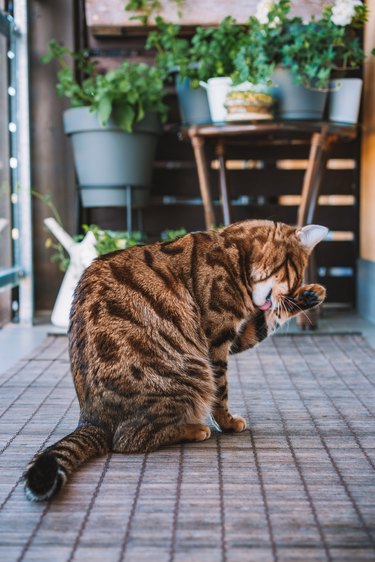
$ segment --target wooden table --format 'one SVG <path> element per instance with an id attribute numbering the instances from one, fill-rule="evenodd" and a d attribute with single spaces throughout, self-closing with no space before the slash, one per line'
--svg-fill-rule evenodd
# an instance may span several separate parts
<path id="1" fill-rule="evenodd" d="M 264 145 L 265 138 L 269 145 L 285 140 L 285 144 L 292 143 L 303 139 L 310 144 L 310 149 L 308 163 L 301 189 L 301 202 L 296 219 L 297 225 L 302 226 L 313 223 L 318 199 L 329 153 L 333 144 L 338 141 L 355 139 L 357 132 L 357 126 L 327 122 L 303 121 L 261 121 L 237 124 L 208 125 L 192 126 L 183 134 L 191 140 L 197 168 L 200 190 L 204 208 L 205 222 L 207 228 L 211 228 L 215 223 L 215 217 L 209 181 L 208 165 L 205 153 L 205 146 L 208 141 L 214 142 L 218 161 L 220 197 L 224 225 L 230 224 L 231 220 L 230 200 L 228 194 L 225 159 L 226 147 L 233 140 L 241 138 L 249 145 L 249 154 L 251 158 L 251 147 L 261 140 Z M 311 259 L 306 274 L 306 282 L 311 283 L 315 281 L 316 275 L 315 259 Z M 316 321 L 311 314 L 312 327 L 316 327 Z"/>

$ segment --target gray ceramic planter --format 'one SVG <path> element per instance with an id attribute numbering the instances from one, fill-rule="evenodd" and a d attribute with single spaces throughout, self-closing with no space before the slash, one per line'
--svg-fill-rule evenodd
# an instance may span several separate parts
<path id="1" fill-rule="evenodd" d="M 133 207 L 143 206 L 147 201 L 152 176 L 153 164 L 158 136 L 161 132 L 160 118 L 156 112 L 148 112 L 145 117 L 134 129 L 133 133 L 127 133 L 118 128 L 111 119 L 105 127 L 101 126 L 95 113 L 90 112 L 88 107 L 67 109 L 64 113 L 64 130 L 71 140 L 82 203 L 84 207 L 95 207 L 126 206 L 127 200 L 126 186 L 132 186 L 132 203 Z"/>
<path id="2" fill-rule="evenodd" d="M 330 81 L 331 90 L 329 98 L 329 119 L 330 121 L 354 124 L 358 122 L 358 117 L 359 113 L 363 80 L 358 78 L 343 78 Z"/>
<path id="3" fill-rule="evenodd" d="M 327 92 L 307 90 L 304 86 L 294 84 L 291 72 L 287 69 L 279 68 L 274 73 L 272 77 L 273 86 L 276 86 L 275 91 L 277 96 L 279 109 L 279 116 L 281 119 L 310 120 L 320 120 L 323 118 L 327 97 Z"/>
<path id="4" fill-rule="evenodd" d="M 183 125 L 187 126 L 195 124 L 204 124 L 211 123 L 211 117 L 206 90 L 200 86 L 196 89 L 191 88 L 189 79 L 187 78 L 180 80 L 178 73 L 176 76 L 175 82 L 181 121 Z"/>

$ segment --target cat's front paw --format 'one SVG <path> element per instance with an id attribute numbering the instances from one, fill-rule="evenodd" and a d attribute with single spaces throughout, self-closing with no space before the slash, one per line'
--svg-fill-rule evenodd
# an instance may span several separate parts
<path id="1" fill-rule="evenodd" d="M 304 310 L 315 308 L 324 302 L 326 295 L 326 291 L 324 287 L 315 283 L 310 285 L 305 285 L 300 288 L 294 296 L 294 299 L 297 305 Z"/>
<path id="2" fill-rule="evenodd" d="M 232 431 L 236 433 L 243 432 L 246 428 L 246 420 L 238 415 L 232 415 L 228 412 L 222 409 L 218 409 L 213 412 L 214 418 L 221 430 L 226 431 Z"/>

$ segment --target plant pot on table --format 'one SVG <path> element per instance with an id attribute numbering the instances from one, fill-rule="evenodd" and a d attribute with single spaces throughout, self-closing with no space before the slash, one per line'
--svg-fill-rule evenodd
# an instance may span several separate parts
<path id="1" fill-rule="evenodd" d="M 111 118 L 105 126 L 101 125 L 97 116 L 87 107 L 70 108 L 64 112 L 64 129 L 71 141 L 80 194 L 83 207 L 98 207 L 127 206 L 128 198 L 128 186 L 132 191 L 132 207 L 143 207 L 147 202 L 151 184 L 154 159 L 155 155 L 158 136 L 161 132 L 161 125 L 159 116 L 156 112 L 148 111 L 143 119 L 135 125 L 133 132 L 129 133 L 121 130 Z"/>
<path id="2" fill-rule="evenodd" d="M 302 85 L 295 85 L 294 78 L 290 70 L 285 68 L 277 68 L 272 76 L 272 82 L 275 87 L 275 93 L 278 103 L 278 114 L 281 119 L 300 120 L 322 120 L 323 118 L 328 92 L 308 89 Z"/>
<path id="3" fill-rule="evenodd" d="M 358 122 L 363 80 L 359 78 L 339 78 L 341 79 L 330 80 L 330 86 L 331 90 L 329 96 L 329 121 L 338 122 L 354 124 Z"/>
<path id="4" fill-rule="evenodd" d="M 211 118 L 213 123 L 220 123 L 225 122 L 227 116 L 226 99 L 227 94 L 233 84 L 230 77 L 214 77 L 207 80 L 207 83 L 202 81 L 200 83 L 207 91 L 208 100 Z"/>
<path id="5" fill-rule="evenodd" d="M 186 77 L 182 79 L 180 78 L 179 74 L 176 74 L 175 81 L 176 90 L 179 109 L 182 124 L 186 126 L 203 124 L 207 124 L 211 123 L 211 116 L 206 89 L 201 86 L 197 88 L 192 88 L 190 79 Z"/>

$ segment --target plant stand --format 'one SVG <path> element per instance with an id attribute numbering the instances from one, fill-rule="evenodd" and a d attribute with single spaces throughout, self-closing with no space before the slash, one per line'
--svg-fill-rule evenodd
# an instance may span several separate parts
<path id="1" fill-rule="evenodd" d="M 134 204 L 134 196 L 133 189 L 136 189 L 136 193 L 141 189 L 138 185 L 136 188 L 130 185 L 125 186 L 126 202 L 126 222 L 127 230 L 130 235 L 133 231 L 132 211 L 136 207 L 138 214 L 138 230 L 143 230 L 142 225 L 142 207 L 138 205 Z"/>

